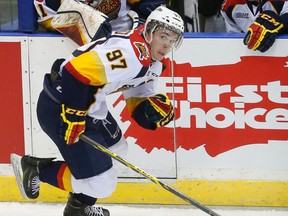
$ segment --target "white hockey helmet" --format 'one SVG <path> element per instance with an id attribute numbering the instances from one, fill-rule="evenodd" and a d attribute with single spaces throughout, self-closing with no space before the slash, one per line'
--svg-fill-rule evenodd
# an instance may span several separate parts
<path id="1" fill-rule="evenodd" d="M 184 23 L 180 15 L 164 6 L 159 6 L 153 11 L 151 13 L 148 17 L 145 23 L 144 28 L 144 36 L 146 41 L 150 44 L 152 40 L 152 36 L 149 42 L 148 38 L 147 40 L 147 35 L 152 35 L 152 34 L 157 28 L 158 27 L 163 27 L 178 34 L 178 37 L 173 46 L 172 49 L 177 49 L 181 44 L 183 39 L 184 29 Z"/>

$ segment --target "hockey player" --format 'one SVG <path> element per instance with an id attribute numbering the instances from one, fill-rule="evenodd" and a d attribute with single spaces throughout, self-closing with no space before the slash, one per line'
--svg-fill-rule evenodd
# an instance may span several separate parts
<path id="1" fill-rule="evenodd" d="M 247 45 L 248 49 L 255 50 L 259 50 L 260 52 L 264 52 L 268 50 L 273 44 L 277 35 L 282 34 L 288 33 L 288 0 L 225 0 L 223 4 L 221 12 L 225 20 L 226 28 L 227 32 L 242 32 L 246 33 L 244 40 L 244 44 Z"/>
<path id="2" fill-rule="evenodd" d="M 183 39 L 184 25 L 180 15 L 161 5 L 149 15 L 143 29 L 134 30 L 124 33 L 113 32 L 109 38 L 102 38 L 78 48 L 68 59 L 63 61 L 59 60 L 52 65 L 52 73 L 46 74 L 44 78 L 44 88 L 39 97 L 37 107 L 37 114 L 40 125 L 45 133 L 54 141 L 65 161 L 56 161 L 52 158 L 38 158 L 30 156 L 21 156 L 11 155 L 12 163 L 22 195 L 33 200 L 39 196 L 40 182 L 45 182 L 56 187 L 69 192 L 69 198 L 64 211 L 64 216 L 110 216 L 109 210 L 94 206 L 97 199 L 107 197 L 114 191 L 117 183 L 117 178 L 111 158 L 78 138 L 82 133 L 119 155 L 126 154 L 128 146 L 117 123 L 107 108 L 105 100 L 106 95 L 121 91 L 126 101 L 127 107 L 133 119 L 142 127 L 150 130 L 154 130 L 167 124 L 173 119 L 174 113 L 172 105 L 167 95 L 156 92 L 157 80 L 163 69 L 161 61 L 170 51 L 179 47 Z M 24 173 L 23 177 L 20 173 Z"/>

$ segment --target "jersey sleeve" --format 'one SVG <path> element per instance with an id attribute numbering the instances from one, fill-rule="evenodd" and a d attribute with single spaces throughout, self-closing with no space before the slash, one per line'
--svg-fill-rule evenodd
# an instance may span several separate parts
<path id="1" fill-rule="evenodd" d="M 93 49 L 97 44 L 101 42 L 95 40 L 95 42 L 85 45 L 79 48 L 73 52 L 73 56 L 68 60 L 62 68 L 61 72 L 62 80 L 62 88 L 63 102 L 70 107 L 83 110 L 88 109 L 91 102 L 91 96 L 97 92 L 99 88 L 101 88 L 107 83 L 107 79 L 105 73 L 105 69 L 100 57 L 98 53 Z"/>
<path id="2" fill-rule="evenodd" d="M 134 109 L 138 106 L 137 105 L 147 98 L 156 94 L 155 87 L 157 82 L 155 80 L 150 82 L 134 88 L 128 89 L 122 92 L 126 103 L 127 108 L 130 114 L 132 114 Z"/>
<path id="3" fill-rule="evenodd" d="M 154 80 L 149 81 L 149 80 L 145 83 L 134 88 L 128 89 L 122 92 L 127 105 L 128 110 L 130 114 L 134 112 L 133 111 L 137 106 L 140 103 L 145 99 L 158 93 L 158 82 L 159 78 L 157 77 L 156 79 L 156 77 L 152 79 Z M 156 74 L 160 75 L 162 72 L 163 67 L 162 63 L 158 62 L 155 62 L 156 65 L 153 67 L 152 65 L 151 71 Z"/>

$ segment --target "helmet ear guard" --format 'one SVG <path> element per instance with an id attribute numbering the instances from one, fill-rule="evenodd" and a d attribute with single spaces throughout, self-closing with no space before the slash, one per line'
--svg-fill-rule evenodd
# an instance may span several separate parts
<path id="1" fill-rule="evenodd" d="M 169 9 L 164 6 L 159 6 L 153 11 L 151 13 L 148 17 L 145 23 L 144 28 L 144 36 L 146 41 L 150 44 L 152 40 L 152 37 L 150 37 L 150 41 L 147 37 L 149 35 L 151 36 L 153 32 L 157 29 L 158 26 L 161 26 L 166 29 L 174 32 L 178 34 L 178 37 L 173 47 L 173 49 L 175 49 L 179 48 L 181 44 L 183 39 L 184 29 L 184 22 L 179 14 Z"/>

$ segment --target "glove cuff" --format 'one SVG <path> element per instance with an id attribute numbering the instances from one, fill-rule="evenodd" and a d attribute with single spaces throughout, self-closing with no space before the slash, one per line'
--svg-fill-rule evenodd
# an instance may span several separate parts
<path id="1" fill-rule="evenodd" d="M 132 116 L 132 118 L 136 121 L 138 125 L 146 129 L 151 130 L 156 130 L 157 126 L 157 125 L 148 118 L 145 114 L 146 111 L 145 110 L 146 106 L 150 106 L 147 104 L 150 104 L 148 100 L 144 100 L 139 104 L 138 105 L 134 110 Z"/>
<path id="2" fill-rule="evenodd" d="M 278 33 L 283 29 L 284 25 L 281 18 L 280 17 L 276 12 L 269 10 L 266 11 L 264 11 L 257 17 L 256 21 L 258 21 L 258 19 L 261 19 L 266 20 L 266 23 L 270 23 L 270 29 L 267 24 L 267 26 L 265 26 L 267 29 L 272 30 L 277 29 Z M 262 24 L 262 22 L 260 21 L 258 22 Z M 281 26 L 282 24 L 282 28 Z"/>

